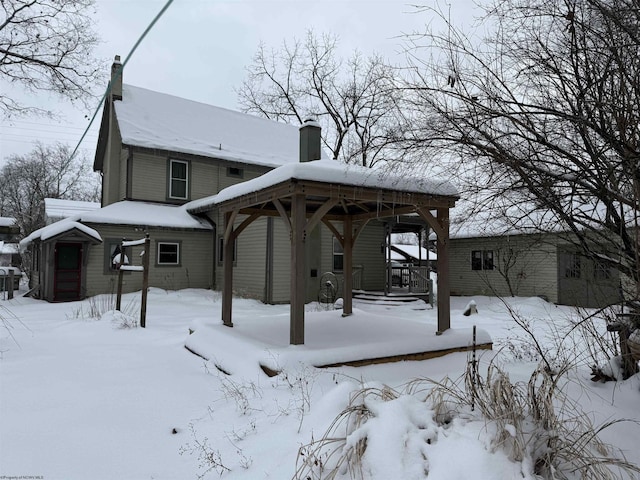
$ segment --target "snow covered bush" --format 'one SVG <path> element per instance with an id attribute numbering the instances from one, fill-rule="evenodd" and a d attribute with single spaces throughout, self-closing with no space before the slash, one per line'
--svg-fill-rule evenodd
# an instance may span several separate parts
<path id="1" fill-rule="evenodd" d="M 505 478 L 521 478 L 527 480 L 609 480 L 636 477 L 640 470 L 620 457 L 613 456 L 611 447 L 599 440 L 598 434 L 613 423 L 595 427 L 589 417 L 565 393 L 568 370 L 549 371 L 543 362 L 527 382 L 511 382 L 507 374 L 493 363 L 482 377 L 470 363 L 464 379 L 436 382 L 426 379 L 413 380 L 399 392 L 386 386 L 365 386 L 354 393 L 348 406 L 335 419 L 322 437 L 299 448 L 295 480 L 387 478 L 421 479 L 436 478 L 456 478 L 460 453 L 464 451 L 465 463 L 477 459 L 477 478 L 487 478 L 498 462 Z M 485 463 L 487 450 L 491 453 L 493 469 L 489 470 Z M 374 460 L 381 457 L 395 460 L 382 464 Z M 390 455 L 389 449 L 398 450 Z"/>

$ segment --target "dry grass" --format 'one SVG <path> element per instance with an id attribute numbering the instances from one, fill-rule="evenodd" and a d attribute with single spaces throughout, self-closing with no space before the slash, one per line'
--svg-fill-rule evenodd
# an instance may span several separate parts
<path id="1" fill-rule="evenodd" d="M 295 480 L 313 480 L 343 478 L 364 479 L 362 459 L 367 447 L 367 436 L 358 432 L 374 414 L 366 405 L 371 401 L 391 401 L 403 395 L 414 395 L 424 400 L 434 414 L 434 419 L 439 428 L 446 426 L 456 417 L 486 422 L 486 432 L 494 432 L 490 447 L 491 451 L 503 450 L 514 462 L 522 462 L 523 469 L 544 479 L 565 480 L 580 478 L 586 480 L 611 480 L 625 478 L 637 478 L 640 469 L 620 456 L 613 456 L 613 448 L 603 443 L 597 435 L 618 421 L 611 422 L 595 427 L 589 417 L 564 393 L 567 369 L 549 370 L 543 361 L 527 382 L 511 382 L 507 374 L 492 363 L 481 377 L 471 361 L 463 379 L 436 382 L 428 379 L 416 379 L 397 391 L 388 387 L 378 388 L 364 388 L 354 393 L 347 408 L 338 415 L 321 438 L 299 448 Z"/>

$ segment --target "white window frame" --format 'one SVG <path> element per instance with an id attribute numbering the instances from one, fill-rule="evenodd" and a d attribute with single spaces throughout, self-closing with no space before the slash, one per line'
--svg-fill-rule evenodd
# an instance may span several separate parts
<path id="1" fill-rule="evenodd" d="M 157 244 L 157 265 L 172 266 L 179 266 L 181 258 L 180 246 L 180 242 L 158 241 Z M 176 262 L 169 262 L 161 261 L 161 248 L 166 245 L 171 245 L 176 247 Z"/>
<path id="2" fill-rule="evenodd" d="M 188 199 L 189 193 L 189 162 L 184 160 L 170 159 L 169 166 L 169 198 L 174 199 L 179 199 L 184 200 Z M 185 164 L 185 178 L 174 178 L 173 173 L 173 164 Z M 180 181 L 184 181 L 185 189 L 185 195 L 181 196 L 174 194 L 173 189 L 173 184 L 174 180 Z"/>

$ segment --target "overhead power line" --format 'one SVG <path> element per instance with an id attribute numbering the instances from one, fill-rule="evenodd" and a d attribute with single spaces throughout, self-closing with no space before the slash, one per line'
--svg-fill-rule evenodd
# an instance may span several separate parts
<path id="1" fill-rule="evenodd" d="M 115 74 L 116 77 L 121 76 L 123 70 L 127 63 L 142 41 L 168 8 L 173 2 L 173 0 L 168 0 L 164 6 L 147 27 L 138 39 Z M 111 81 L 110 81 L 91 119 L 82 136 L 71 154 L 70 158 L 74 157 L 93 123 L 100 109 L 108 95 L 110 94 L 112 87 Z"/>

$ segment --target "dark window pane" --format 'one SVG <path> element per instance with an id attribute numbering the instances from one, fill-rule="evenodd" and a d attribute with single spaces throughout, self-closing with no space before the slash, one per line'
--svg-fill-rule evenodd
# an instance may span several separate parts
<path id="1" fill-rule="evenodd" d="M 472 251 L 471 258 L 471 264 L 472 270 L 482 270 L 482 251 L 476 250 L 478 251 Z"/>
<path id="2" fill-rule="evenodd" d="M 178 198 L 186 198 L 187 194 L 186 193 L 186 188 L 187 186 L 186 181 L 180 180 L 172 179 L 171 184 L 171 196 Z"/>
<path id="3" fill-rule="evenodd" d="M 493 251 L 487 251 L 484 251 L 484 255 L 483 268 L 486 270 L 493 270 L 494 268 L 494 262 Z"/>
<path id="4" fill-rule="evenodd" d="M 333 268 L 334 271 L 342 271 L 343 269 L 343 256 L 344 255 L 340 254 L 338 255 L 334 255 Z"/>
<path id="5" fill-rule="evenodd" d="M 166 243 L 158 243 L 158 264 L 170 264 L 177 265 L 179 262 L 179 255 L 178 244 Z"/>
<path id="6" fill-rule="evenodd" d="M 187 164 L 182 162 L 172 162 L 172 175 L 171 173 L 172 178 L 186 180 L 187 178 Z"/>

